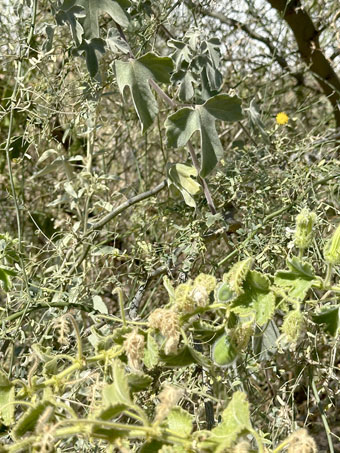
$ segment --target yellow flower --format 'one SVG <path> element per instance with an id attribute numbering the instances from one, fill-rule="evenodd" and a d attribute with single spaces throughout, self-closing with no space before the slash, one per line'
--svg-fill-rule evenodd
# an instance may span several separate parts
<path id="1" fill-rule="evenodd" d="M 277 114 L 276 119 L 277 124 L 282 125 L 283 125 L 287 124 L 289 119 L 288 115 L 284 112 L 281 112 Z"/>

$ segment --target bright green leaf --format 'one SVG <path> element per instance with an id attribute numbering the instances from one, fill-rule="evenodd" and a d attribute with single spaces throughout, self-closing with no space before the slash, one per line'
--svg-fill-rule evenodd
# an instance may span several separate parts
<path id="1" fill-rule="evenodd" d="M 6 266 L 0 266 L 0 281 L 2 282 L 2 286 L 5 292 L 7 292 L 11 289 L 12 285 L 12 281 L 11 277 L 12 277 L 16 275 L 16 271 Z"/>
<path id="2" fill-rule="evenodd" d="M 132 402 L 130 396 L 130 392 L 128 384 L 127 377 L 125 372 L 123 363 L 119 360 L 115 360 L 112 367 L 113 375 L 113 383 L 108 385 L 104 387 L 103 392 L 103 400 L 106 406 L 112 405 L 116 405 L 118 403 L 126 404 L 127 406 L 131 406 Z"/>
<path id="3" fill-rule="evenodd" d="M 246 430 L 251 431 L 252 427 L 250 421 L 249 405 L 246 394 L 242 392 L 237 392 L 233 394 L 232 399 L 225 410 L 223 411 L 222 418 L 222 422 L 211 431 L 211 436 L 203 445 L 206 443 L 208 445 L 217 444 L 216 448 L 213 452 L 222 452 L 231 447 L 234 442 L 236 441 L 238 436 L 241 432 Z"/>
<path id="4" fill-rule="evenodd" d="M 276 272 L 274 279 L 274 285 L 284 289 L 284 290 L 290 298 L 295 299 L 302 301 L 306 296 L 309 289 L 311 288 L 315 281 L 314 276 L 314 270 L 310 264 L 299 259 L 295 257 L 292 259 L 287 261 L 287 264 L 290 270 L 280 270 Z"/>
<path id="5" fill-rule="evenodd" d="M 242 316 L 247 316 L 254 313 L 256 322 L 260 326 L 262 326 L 270 320 L 274 312 L 275 306 L 275 297 L 274 293 L 270 291 L 269 284 L 270 283 L 267 277 L 255 271 L 249 271 L 246 278 L 244 285 L 243 284 L 244 293 L 239 296 L 232 304 L 231 309 L 233 312 Z"/>

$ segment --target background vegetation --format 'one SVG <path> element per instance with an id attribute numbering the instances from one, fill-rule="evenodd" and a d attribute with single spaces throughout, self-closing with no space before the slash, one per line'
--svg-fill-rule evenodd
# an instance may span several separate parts
<path id="1" fill-rule="evenodd" d="M 340 449 L 338 324 L 339 266 L 339 216 L 340 58 L 340 14 L 336 0 L 156 1 L 130 0 L 23 0 L 0 5 L 1 93 L 0 126 L 0 188 L 1 192 L 0 279 L 2 284 L 0 310 L 0 451 L 64 452 L 68 451 L 217 452 L 334 452 Z"/>

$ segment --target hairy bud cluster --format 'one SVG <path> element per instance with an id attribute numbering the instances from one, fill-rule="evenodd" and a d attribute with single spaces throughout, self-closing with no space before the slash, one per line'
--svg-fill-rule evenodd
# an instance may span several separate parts
<path id="1" fill-rule="evenodd" d="M 306 208 L 305 208 L 296 216 L 296 225 L 295 236 L 294 243 L 295 241 L 295 246 L 301 249 L 304 249 L 308 247 L 312 244 L 313 234 L 313 227 L 315 223 L 317 217 L 315 213 Z"/>
<path id="2" fill-rule="evenodd" d="M 167 339 L 165 344 L 164 351 L 166 355 L 178 352 L 177 351 L 178 345 L 180 338 L 180 326 L 178 314 L 174 311 L 161 308 L 158 308 L 149 315 L 148 322 L 150 328 L 159 330 L 162 335 Z"/>
<path id="3" fill-rule="evenodd" d="M 156 409 L 155 421 L 159 422 L 163 420 L 168 414 L 173 407 L 176 406 L 179 400 L 183 394 L 183 390 L 176 387 L 170 385 L 166 385 L 159 395 L 158 397 L 160 401 Z"/>
<path id="4" fill-rule="evenodd" d="M 249 322 L 242 324 L 235 327 L 235 328 L 230 330 L 230 335 L 231 341 L 235 346 L 238 352 L 242 352 L 243 351 L 247 348 L 249 341 L 251 337 L 254 333 L 254 327 L 255 327 L 253 322 Z"/>
<path id="5" fill-rule="evenodd" d="M 203 273 L 198 275 L 194 281 L 189 281 L 185 283 L 178 286 L 175 290 L 175 302 L 176 310 L 180 313 L 190 313 L 198 307 L 204 307 L 209 304 L 209 296 L 211 292 L 215 289 L 216 285 L 216 277 Z"/>
<path id="6" fill-rule="evenodd" d="M 145 342 L 143 335 L 138 334 L 136 330 L 134 330 L 125 337 L 124 346 L 125 351 L 128 359 L 128 365 L 133 369 L 139 371 L 141 368 Z"/>
<path id="7" fill-rule="evenodd" d="M 289 444 L 288 453 L 317 453 L 317 448 L 316 444 L 314 440 L 308 433 L 306 429 L 301 429 L 292 434 L 291 439 Z"/>

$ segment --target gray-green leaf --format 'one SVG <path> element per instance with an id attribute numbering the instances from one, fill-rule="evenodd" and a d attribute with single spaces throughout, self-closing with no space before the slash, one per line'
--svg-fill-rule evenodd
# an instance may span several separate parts
<path id="1" fill-rule="evenodd" d="M 242 119 L 242 115 L 240 101 L 237 97 L 230 97 L 224 94 L 220 94 L 208 99 L 203 105 L 197 106 L 195 109 L 191 108 L 184 108 L 169 116 L 164 124 L 167 130 L 168 146 L 178 147 L 185 146 L 195 131 L 199 131 L 201 136 L 201 169 L 200 174 L 203 178 L 212 171 L 223 155 L 223 149 L 215 127 L 215 120 L 218 119 L 231 122 Z"/>
<path id="2" fill-rule="evenodd" d="M 167 57 L 160 57 L 150 52 L 135 60 L 131 60 L 127 62 L 119 61 L 115 61 L 115 68 L 118 86 L 121 93 L 124 93 L 125 87 L 129 87 L 135 108 L 142 125 L 142 131 L 145 132 L 151 125 L 158 112 L 158 105 L 149 85 L 149 79 L 164 83 L 168 83 L 170 79 L 170 73 L 173 68 L 173 63 L 171 59 Z"/>
<path id="3" fill-rule="evenodd" d="M 77 0 L 77 4 L 84 8 L 85 18 L 81 21 L 84 31 L 84 37 L 89 40 L 95 38 L 99 38 L 99 26 L 98 19 L 101 14 L 106 13 L 110 15 L 113 20 L 123 27 L 127 27 L 129 24 L 129 20 L 125 10 L 130 4 L 130 0 Z"/>

